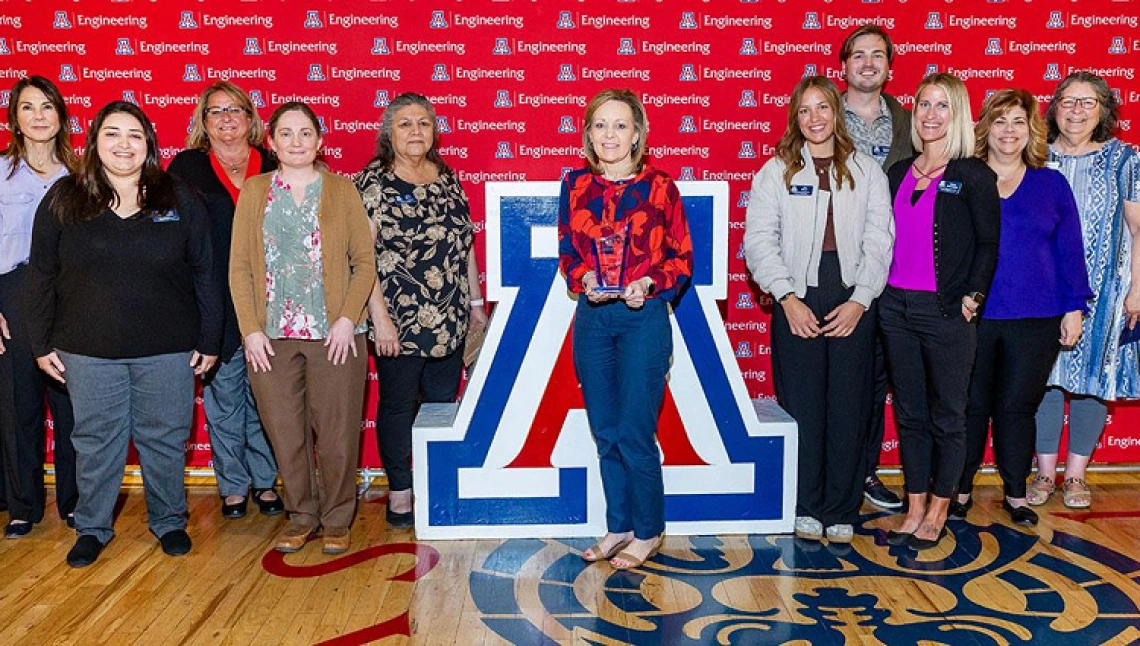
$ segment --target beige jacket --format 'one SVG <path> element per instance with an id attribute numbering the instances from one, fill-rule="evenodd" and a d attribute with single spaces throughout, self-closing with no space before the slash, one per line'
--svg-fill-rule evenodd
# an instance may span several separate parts
<path id="1" fill-rule="evenodd" d="M 374 255 L 374 242 L 370 230 L 368 217 L 358 192 L 350 180 L 335 174 L 321 171 L 323 183 L 318 218 L 321 237 L 324 294 L 329 325 L 344 316 L 359 325 L 366 318 L 365 306 L 377 276 Z M 267 270 L 264 249 L 263 225 L 272 173 L 267 173 L 247 179 L 235 209 L 229 276 L 230 287 L 242 336 L 265 331 L 267 314 L 266 275 Z"/>

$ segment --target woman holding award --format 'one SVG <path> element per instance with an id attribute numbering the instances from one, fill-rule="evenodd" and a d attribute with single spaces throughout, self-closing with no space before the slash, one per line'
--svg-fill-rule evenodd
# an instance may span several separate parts
<path id="1" fill-rule="evenodd" d="M 562 183 L 559 207 L 559 262 L 571 292 L 579 295 L 573 330 L 574 361 L 598 454 L 606 506 L 607 535 L 581 554 L 586 561 L 608 560 L 616 569 L 638 568 L 661 547 L 664 528 L 664 492 L 660 459 L 655 436 L 672 350 L 669 305 L 689 282 L 692 272 L 692 245 L 679 191 L 670 178 L 643 161 L 647 131 L 646 110 L 632 91 L 610 89 L 597 94 L 586 108 L 583 142 L 588 167 L 569 173 Z"/>
<path id="2" fill-rule="evenodd" d="M 891 257 L 894 231 L 887 179 L 876 160 L 855 150 L 842 117 L 843 103 L 836 85 L 822 76 L 803 78 L 792 94 L 786 129 L 774 154 L 752 181 L 743 246 L 750 270 L 758 285 L 777 299 L 772 326 L 773 370 L 778 401 L 797 422 L 800 442 L 795 533 L 802 539 L 850 544 L 862 497 L 864 465 L 851 457 L 864 455 L 865 429 L 871 414 L 876 300 L 884 288 Z"/>

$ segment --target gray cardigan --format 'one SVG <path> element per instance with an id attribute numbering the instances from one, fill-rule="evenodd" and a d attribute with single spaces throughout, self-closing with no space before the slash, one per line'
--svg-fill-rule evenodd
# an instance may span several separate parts
<path id="1" fill-rule="evenodd" d="M 746 216 L 744 247 L 748 267 L 758 285 L 777 298 L 793 292 L 802 299 L 808 287 L 818 286 L 818 274 L 829 199 L 833 200 L 833 219 L 842 280 L 847 287 L 855 286 L 852 299 L 868 308 L 884 289 L 893 252 L 894 230 L 890 193 L 886 176 L 874 159 L 857 152 L 846 163 L 856 183 L 853 191 L 846 182 L 840 187 L 833 173 L 830 184 L 838 191 L 822 192 L 806 144 L 801 153 L 808 162 L 794 177 L 791 190 L 783 182 L 784 162 L 773 156 L 753 178 Z"/>

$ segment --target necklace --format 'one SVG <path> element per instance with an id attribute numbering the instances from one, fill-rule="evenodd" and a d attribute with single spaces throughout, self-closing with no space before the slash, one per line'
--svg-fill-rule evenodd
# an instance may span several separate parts
<path id="1" fill-rule="evenodd" d="M 232 163 L 223 159 L 219 153 L 215 151 L 215 157 L 221 162 L 229 167 L 228 169 L 230 173 L 237 174 L 241 166 L 245 164 L 249 157 L 250 153 L 250 149 L 247 148 L 245 155 L 241 160 Z"/>

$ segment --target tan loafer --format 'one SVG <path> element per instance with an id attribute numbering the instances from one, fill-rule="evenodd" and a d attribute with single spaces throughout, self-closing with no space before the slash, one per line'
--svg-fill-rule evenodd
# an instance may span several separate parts
<path id="1" fill-rule="evenodd" d="M 322 548 L 323 554 L 341 554 L 347 552 L 350 547 L 350 533 L 348 528 L 327 528 L 323 529 Z"/>
<path id="2" fill-rule="evenodd" d="M 317 528 L 299 525 L 289 522 L 280 534 L 274 547 L 276 551 L 284 553 L 294 553 L 302 549 L 305 545 L 317 532 Z"/>

